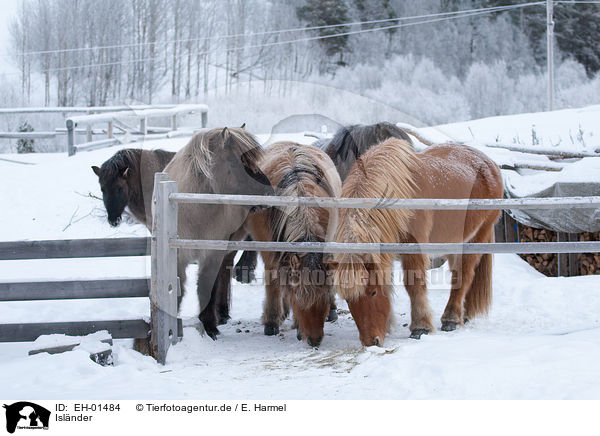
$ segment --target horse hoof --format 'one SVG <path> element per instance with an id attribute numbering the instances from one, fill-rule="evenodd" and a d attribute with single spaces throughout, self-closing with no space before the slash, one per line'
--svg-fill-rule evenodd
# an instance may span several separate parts
<path id="1" fill-rule="evenodd" d="M 243 284 L 248 284 L 254 281 L 255 277 L 254 270 L 243 267 L 237 267 L 236 265 L 235 269 L 234 274 L 236 281 Z"/>
<path id="2" fill-rule="evenodd" d="M 336 310 L 334 309 L 333 309 L 329 311 L 326 321 L 329 322 L 333 322 L 337 321 L 338 318 L 338 314 Z"/>
<path id="3" fill-rule="evenodd" d="M 296 336 L 298 341 L 302 341 L 302 335 L 300 331 L 298 330 L 297 329 L 297 334 Z"/>
<path id="4" fill-rule="evenodd" d="M 411 332 L 410 338 L 415 339 L 420 339 L 421 336 L 425 334 L 426 336 L 429 332 L 429 331 L 425 329 L 416 329 L 412 331 Z"/>
<path id="5" fill-rule="evenodd" d="M 469 322 L 469 319 L 465 317 L 463 320 L 463 323 L 466 324 Z"/>
<path id="6" fill-rule="evenodd" d="M 227 324 L 228 320 L 232 319 L 231 318 L 230 316 L 226 315 L 219 315 L 219 320 L 218 325 L 223 325 Z"/>
<path id="7" fill-rule="evenodd" d="M 456 330 L 457 324 L 456 322 L 450 321 L 443 321 L 442 323 L 441 330 L 447 332 Z"/>
<path id="8" fill-rule="evenodd" d="M 206 329 L 205 331 L 208 336 L 214 341 L 218 340 L 217 339 L 217 337 L 220 333 L 220 331 L 216 328 L 212 329 Z"/>
<path id="9" fill-rule="evenodd" d="M 277 326 L 269 325 L 265 325 L 264 328 L 264 335 L 271 336 L 279 334 L 279 327 Z"/>

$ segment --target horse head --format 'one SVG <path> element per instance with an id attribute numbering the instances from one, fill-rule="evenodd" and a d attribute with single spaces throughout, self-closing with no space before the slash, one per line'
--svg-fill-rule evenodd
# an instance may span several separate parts
<path id="1" fill-rule="evenodd" d="M 286 253 L 282 260 L 282 264 L 288 272 L 285 285 L 286 293 L 290 298 L 294 315 L 298 325 L 298 339 L 307 341 L 310 346 L 319 346 L 324 335 L 324 324 L 330 309 L 330 303 L 332 299 L 332 289 L 329 277 L 327 264 L 322 253 Z"/>
<path id="2" fill-rule="evenodd" d="M 213 177 L 217 192 L 247 195 L 275 195 L 274 191 L 268 178 L 261 170 L 259 166 L 263 151 L 260 145 L 253 136 L 243 128 L 226 128 L 221 130 L 216 141 L 210 141 Z"/>
<path id="3" fill-rule="evenodd" d="M 98 176 L 103 196 L 103 200 L 108 216 L 109 224 L 114 227 L 119 225 L 122 218 L 122 214 L 130 199 L 131 194 L 129 182 L 136 164 L 130 160 L 132 156 L 123 156 L 126 154 L 119 152 L 100 167 L 96 166 L 92 166 L 92 171 Z M 126 149 L 121 152 L 126 152 Z"/>

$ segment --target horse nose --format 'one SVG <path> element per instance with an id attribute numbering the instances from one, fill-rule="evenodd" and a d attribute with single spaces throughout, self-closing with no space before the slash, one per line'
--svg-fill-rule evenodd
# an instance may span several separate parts
<path id="1" fill-rule="evenodd" d="M 312 347 L 318 347 L 320 344 L 322 340 L 322 337 L 314 338 L 310 336 L 307 339 L 308 344 Z"/>
<path id="2" fill-rule="evenodd" d="M 375 337 L 373 341 L 373 345 L 376 346 L 380 346 L 380 341 L 379 337 Z"/>

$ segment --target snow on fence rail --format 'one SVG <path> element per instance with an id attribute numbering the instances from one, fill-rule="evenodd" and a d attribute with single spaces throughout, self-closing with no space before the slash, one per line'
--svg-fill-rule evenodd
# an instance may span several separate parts
<path id="1" fill-rule="evenodd" d="M 74 299 L 111 298 L 150 297 L 152 310 L 149 323 L 144 319 L 81 321 L 77 322 L 55 322 L 0 324 L 0 342 L 27 342 L 34 341 L 41 335 L 58 333 L 75 336 L 82 336 L 106 329 L 113 338 L 131 338 L 145 340 L 150 340 L 150 354 L 164 364 L 169 343 L 175 343 L 182 334 L 181 320 L 175 318 L 173 325 L 165 331 L 161 314 L 156 309 L 159 305 L 157 293 L 152 291 L 153 275 L 150 287 L 147 278 L 133 279 L 114 279 L 0 283 L 0 301 L 28 301 Z M 0 260 L 129 256 L 143 256 L 147 255 L 150 238 L 123 238 L 0 242 Z M 170 289 L 175 299 L 178 292 L 178 288 Z"/>
<path id="2" fill-rule="evenodd" d="M 140 110 L 134 109 L 124 110 L 73 117 L 66 119 L 68 156 L 72 156 L 79 150 L 92 150 L 111 146 L 120 143 L 119 139 L 114 138 L 114 123 L 124 119 L 134 119 L 139 121 L 139 131 L 132 132 L 146 138 L 149 129 L 147 123 L 148 119 L 160 117 L 171 117 L 171 128 L 166 132 L 160 135 L 153 137 L 167 137 L 169 133 L 177 130 L 177 119 L 179 115 L 190 114 L 200 112 L 202 119 L 202 128 L 206 127 L 207 123 L 208 106 L 204 104 L 189 104 L 187 105 L 178 105 L 166 108 L 150 107 Z M 75 130 L 77 126 L 86 126 L 91 132 L 91 127 L 100 123 L 107 123 L 107 139 L 99 141 L 92 141 L 91 134 L 88 137 L 87 143 L 75 145 Z"/>

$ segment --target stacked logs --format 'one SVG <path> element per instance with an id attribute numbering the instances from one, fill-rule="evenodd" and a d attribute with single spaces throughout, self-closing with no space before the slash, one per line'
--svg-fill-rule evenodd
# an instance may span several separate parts
<path id="1" fill-rule="evenodd" d="M 543 254 L 521 254 L 520 256 L 538 271 L 548 276 L 557 277 L 558 261 L 558 255 L 551 253 L 545 253 Z M 519 242 L 557 242 L 557 233 L 553 231 L 542 229 L 537 229 L 518 223 Z M 577 255 L 579 275 L 583 275 L 600 274 L 600 253 L 583 253 Z M 587 232 L 578 234 L 578 241 L 596 241 L 600 240 L 600 232 L 591 233 Z"/>

